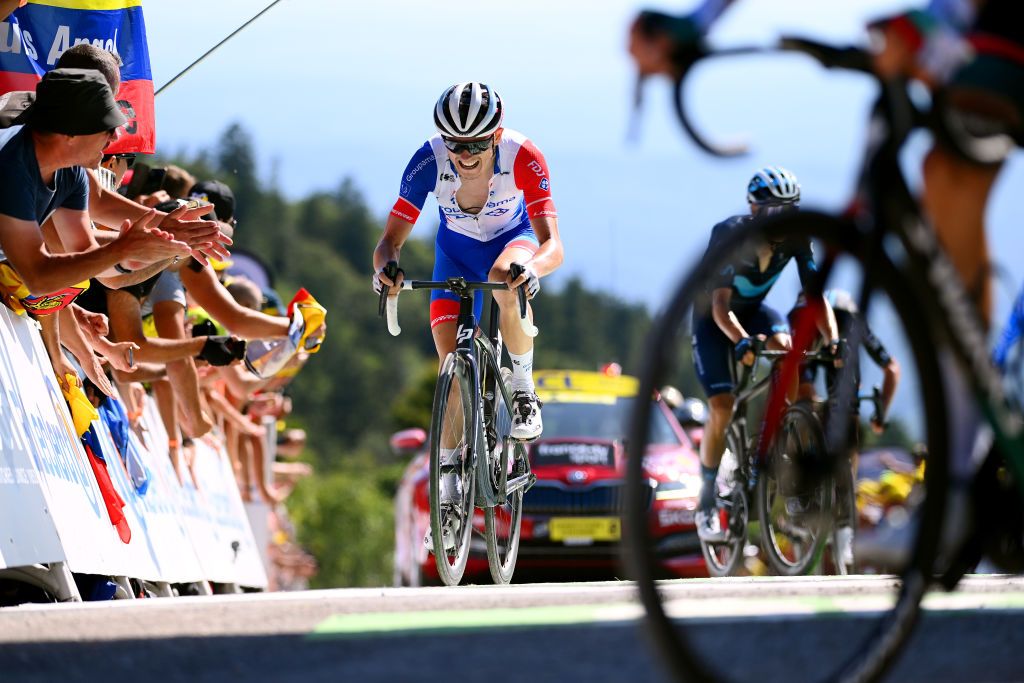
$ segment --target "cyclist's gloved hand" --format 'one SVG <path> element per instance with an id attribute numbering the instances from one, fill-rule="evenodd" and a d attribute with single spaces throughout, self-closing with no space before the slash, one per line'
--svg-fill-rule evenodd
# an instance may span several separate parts
<path id="1" fill-rule="evenodd" d="M 207 338 L 201 351 L 196 357 L 209 363 L 214 366 L 225 366 L 244 357 L 246 349 L 246 342 L 230 336 L 212 336 Z"/>
<path id="2" fill-rule="evenodd" d="M 382 286 L 386 286 L 390 287 L 389 295 L 393 296 L 397 295 L 397 291 L 401 286 L 404 279 L 404 272 L 400 267 L 396 278 L 393 280 L 386 275 L 382 269 L 374 273 L 372 280 L 373 289 L 375 293 L 379 295 L 382 290 Z"/>
<path id="3" fill-rule="evenodd" d="M 629 51 L 637 66 L 641 76 L 660 74 L 675 75 L 681 58 L 698 50 L 704 32 L 693 16 L 673 16 L 657 11 L 645 10 L 640 12 L 630 28 Z"/>
<path id="4" fill-rule="evenodd" d="M 749 337 L 745 337 L 738 342 L 734 348 L 734 359 L 738 362 L 742 363 L 746 365 L 751 365 L 754 361 L 754 340 Z"/>
<path id="5" fill-rule="evenodd" d="M 540 287 L 540 280 L 538 275 L 532 266 L 528 264 L 523 266 L 523 272 L 518 279 L 511 283 L 513 287 L 517 286 L 521 284 L 525 286 L 529 298 L 533 298 L 539 293 Z"/>

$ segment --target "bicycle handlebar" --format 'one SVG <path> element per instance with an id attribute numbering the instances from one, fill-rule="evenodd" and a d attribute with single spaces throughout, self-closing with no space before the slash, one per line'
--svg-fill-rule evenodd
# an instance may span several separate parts
<path id="1" fill-rule="evenodd" d="M 883 410 L 881 395 L 881 389 L 877 386 L 873 386 L 871 394 L 858 396 L 858 401 L 871 401 L 873 405 L 874 409 L 873 413 L 870 420 L 883 426 L 887 424 L 882 420 Z"/>
<path id="2" fill-rule="evenodd" d="M 442 281 L 404 280 L 401 287 L 402 290 L 428 289 L 443 289 L 460 293 L 476 290 L 498 290 L 507 289 L 507 284 L 503 282 L 474 282 L 458 277 Z M 381 288 L 378 312 L 379 316 L 386 316 L 388 330 L 392 336 L 397 336 L 402 332 L 398 320 L 398 296 L 389 297 L 390 287 L 384 284 Z M 527 314 L 527 294 L 522 284 L 516 289 L 519 300 L 521 326 L 525 334 L 531 338 L 537 336 L 539 330 L 530 320 Z M 399 272 L 398 263 L 390 260 L 383 269 L 385 275 L 394 280 Z M 520 264 L 512 263 L 509 270 L 516 278 L 525 270 Z"/>
<path id="3" fill-rule="evenodd" d="M 713 50 L 702 44 L 677 55 L 676 64 L 679 69 L 675 79 L 673 101 L 678 119 L 688 135 L 698 147 L 712 155 L 722 157 L 735 157 L 747 153 L 747 145 L 725 145 L 714 143 L 701 134 L 691 120 L 684 102 L 684 81 L 695 64 L 709 57 L 722 57 L 783 52 L 800 52 L 815 59 L 825 68 L 837 68 L 873 74 L 870 53 L 855 47 L 838 47 L 803 38 L 783 37 L 775 47 L 743 47 Z"/>

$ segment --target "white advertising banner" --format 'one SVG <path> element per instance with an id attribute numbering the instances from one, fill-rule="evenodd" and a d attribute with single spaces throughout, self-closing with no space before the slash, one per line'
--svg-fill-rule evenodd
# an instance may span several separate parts
<path id="1" fill-rule="evenodd" d="M 165 451 L 161 454 L 166 463 L 166 470 L 178 499 L 180 513 L 178 519 L 186 530 L 204 579 L 221 583 L 234 583 L 245 587 L 264 588 L 267 584 L 267 578 L 253 534 L 248 521 L 228 455 L 220 444 L 197 438 L 194 442 L 195 454 L 192 470 L 198 487 L 187 474 L 183 484 L 179 485 Z M 165 444 L 167 437 L 155 403 L 148 400 L 143 417 L 152 445 Z"/>
<path id="2" fill-rule="evenodd" d="M 35 463 L 33 442 L 26 428 L 28 417 L 22 401 L 16 368 L 23 367 L 24 361 L 14 328 L 15 324 L 29 325 L 26 321 L 17 320 L 4 306 L 0 306 L 0 348 L 7 352 L 0 352 L 0 568 L 17 567 L 65 560 L 54 520 L 49 511 Z"/>
<path id="3" fill-rule="evenodd" d="M 218 441 L 195 440 L 197 488 L 187 476 L 185 485 L 179 484 L 166 450 L 167 438 L 153 400 L 146 403 L 144 440 L 129 430 L 128 439 L 149 475 L 145 494 L 138 493 L 105 420 L 92 423 L 112 486 L 126 503 L 123 512 L 132 537 L 124 544 L 111 522 L 97 481 L 58 386 L 39 334 L 32 322 L 18 317 L 0 304 L 0 569 L 64 561 L 73 572 L 181 583 L 205 580 L 257 588 L 267 587 L 267 579 L 226 452 Z"/>
<path id="4" fill-rule="evenodd" d="M 4 369 L 13 376 L 10 386 L 5 383 L 5 392 L 12 407 L 11 420 L 20 423 L 26 438 L 25 447 L 31 455 L 45 500 L 44 508 L 52 518 L 69 568 L 76 572 L 116 575 L 120 541 L 111 523 L 93 472 L 74 430 L 68 408 L 58 386 L 39 334 L 30 321 L 18 317 L 0 305 L 4 338 L 2 352 Z"/>

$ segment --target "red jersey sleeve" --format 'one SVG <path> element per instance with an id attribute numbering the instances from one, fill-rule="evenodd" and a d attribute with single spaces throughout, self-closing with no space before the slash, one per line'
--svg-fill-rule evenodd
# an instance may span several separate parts
<path id="1" fill-rule="evenodd" d="M 516 185 L 524 193 L 525 205 L 527 213 L 530 218 L 541 216 L 557 216 L 557 212 L 551 196 L 550 181 L 547 165 L 543 155 L 537 147 L 529 140 L 525 140 L 519 149 L 513 164 L 513 173 Z"/>

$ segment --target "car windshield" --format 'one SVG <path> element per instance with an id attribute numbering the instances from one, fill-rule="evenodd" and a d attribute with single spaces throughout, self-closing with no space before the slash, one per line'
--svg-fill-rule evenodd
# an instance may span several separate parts
<path id="1" fill-rule="evenodd" d="M 625 439 L 635 398 L 617 398 L 613 403 L 579 402 L 549 402 L 543 406 L 543 438 L 584 438 L 617 440 L 621 441 Z M 652 413 L 652 423 L 649 432 L 650 444 L 680 446 L 680 440 L 672 428 L 664 411 L 656 405 Z"/>

